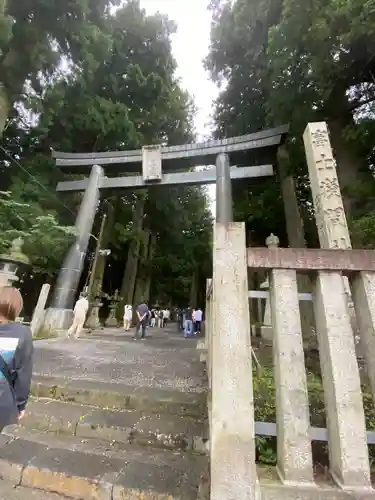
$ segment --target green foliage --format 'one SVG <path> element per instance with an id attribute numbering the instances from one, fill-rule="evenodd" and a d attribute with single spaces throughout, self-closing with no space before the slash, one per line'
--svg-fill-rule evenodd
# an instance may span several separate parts
<path id="1" fill-rule="evenodd" d="M 25 239 L 25 243 L 23 248 L 25 252 L 30 258 L 31 264 L 35 273 L 39 273 L 53 275 L 60 266 L 66 253 L 71 245 L 74 241 L 76 233 L 75 227 L 69 226 L 63 226 L 59 225 L 54 215 L 49 215 L 37 217 L 35 221 L 30 227 L 29 234 Z"/>
<path id="2" fill-rule="evenodd" d="M 147 16 L 136 0 L 123 1 L 120 8 L 110 14 L 107 0 L 70 0 L 66 2 L 35 0 L 21 5 L 17 0 L 8 0 L 5 12 L 12 17 L 11 39 L 2 42 L 0 53 L 0 95 L 2 83 L 10 105 L 6 130 L 3 136 L 3 145 L 17 161 L 12 161 L 0 151 L 0 173 L 3 189 L 12 193 L 0 205 L 0 228 L 5 236 L 2 244 L 9 245 L 14 236 L 22 235 L 25 241 L 24 249 L 31 261 L 35 273 L 56 276 L 66 251 L 74 236 L 73 224 L 81 201 L 81 193 L 63 195 L 55 193 L 57 183 L 65 178 L 55 166 L 51 158 L 51 149 L 73 152 L 87 152 L 134 149 L 146 144 L 182 144 L 193 140 L 193 106 L 190 96 L 183 91 L 175 74 L 176 64 L 171 51 L 171 36 L 175 30 L 174 23 L 161 14 Z M 201 268 L 201 280 L 210 275 L 211 234 L 212 222 L 204 191 L 198 188 L 170 189 L 157 188 L 144 193 L 147 200 L 144 224 L 156 237 L 155 253 L 150 261 L 141 260 L 138 273 L 152 274 L 153 295 L 168 300 L 187 302 L 194 269 Z M 131 222 L 137 196 L 130 192 L 105 193 L 116 207 L 115 225 L 111 230 L 106 246 L 112 251 L 105 273 L 104 292 L 111 294 L 120 286 L 119 282 L 131 242 L 143 237 Z M 97 235 L 105 204 L 101 202 L 92 233 Z M 96 241 L 91 237 L 86 269 L 90 267 Z M 17 49 L 26 38 L 31 52 L 22 53 Z M 127 164 L 116 169 L 116 175 L 127 174 Z M 33 113 L 33 120 L 29 123 L 25 108 Z M 114 168 L 108 167 L 106 175 L 114 175 Z M 3 73 L 6 58 L 8 67 Z"/>
<path id="3" fill-rule="evenodd" d="M 343 2 L 332 0 L 320 0 L 308 3 L 298 0 L 237 0 L 233 2 L 214 0 L 211 5 L 214 15 L 211 36 L 211 50 L 206 62 L 214 81 L 226 83 L 215 105 L 216 136 L 240 135 L 283 123 L 290 123 L 290 139 L 286 145 L 289 156 L 288 172 L 293 174 L 297 180 L 299 204 L 309 226 L 311 217 L 309 187 L 306 177 L 306 163 L 302 140 L 303 131 L 308 121 L 327 121 L 331 131 L 331 140 L 337 160 L 339 181 L 344 197 L 347 216 L 354 229 L 356 220 L 375 212 L 374 198 L 363 197 L 363 187 L 373 183 L 373 146 L 375 138 L 373 103 L 375 96 L 374 74 L 375 68 L 375 1 L 350 0 Z M 279 232 L 280 222 L 280 186 L 276 181 L 273 186 L 267 184 L 262 195 L 265 216 L 273 230 Z M 260 199 L 253 199 L 250 187 L 247 207 L 240 207 L 241 197 L 235 197 L 235 206 L 250 229 L 261 233 L 260 221 L 254 218 Z M 368 218 L 358 225 L 370 224 L 367 228 L 366 245 L 374 246 L 373 226 Z M 361 245 L 362 239 L 355 229 L 352 234 L 355 245 Z"/>
<path id="4" fill-rule="evenodd" d="M 254 400 L 255 406 L 255 420 L 263 422 L 276 422 L 276 392 L 272 369 L 266 366 L 261 373 L 253 371 Z M 321 378 L 311 372 L 307 374 L 307 381 L 310 411 L 310 421 L 312 426 L 322 428 L 326 427 L 326 421 L 324 399 L 324 395 Z M 259 437 L 256 438 L 257 457 L 258 461 L 263 464 L 272 465 L 276 464 L 276 442 L 273 438 Z M 367 430 L 371 430 L 375 429 L 375 424 L 374 409 L 371 389 L 364 383 L 362 388 Z M 370 450 L 370 454 L 373 455 L 373 450 Z"/>
<path id="5" fill-rule="evenodd" d="M 59 266 L 64 255 L 74 240 L 75 232 L 75 228 L 62 226 L 57 221 L 55 215 L 50 214 L 46 215 L 36 215 L 41 213 L 40 207 L 17 201 L 10 192 L 0 192 L 0 229 L 2 236 L 0 244 L 0 253 L 6 253 L 9 249 L 14 239 L 21 237 L 24 241 L 23 250 L 29 259 L 34 273 L 38 273 L 52 275 Z"/>

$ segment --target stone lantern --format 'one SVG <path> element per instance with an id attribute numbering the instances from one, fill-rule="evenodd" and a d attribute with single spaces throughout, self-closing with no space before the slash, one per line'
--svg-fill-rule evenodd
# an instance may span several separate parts
<path id="1" fill-rule="evenodd" d="M 112 296 L 107 296 L 110 300 L 110 307 L 109 305 L 110 312 L 108 317 L 105 322 L 105 326 L 110 327 L 116 327 L 118 326 L 118 322 L 116 316 L 116 312 L 118 305 L 118 304 L 122 299 L 119 294 L 119 290 L 116 290 L 114 295 Z"/>
<path id="2" fill-rule="evenodd" d="M 0 255 L 0 286 L 11 286 L 19 280 L 17 273 L 20 267 L 30 266 L 30 262 L 27 256 L 22 252 L 23 240 L 22 238 L 16 238 L 12 243 L 12 245 L 8 253 Z"/>
<path id="3" fill-rule="evenodd" d="M 271 313 L 271 303 L 269 295 L 266 300 L 265 313 L 264 311 L 263 323 L 261 327 L 261 337 L 266 341 L 272 343 L 273 339 L 273 331 Z M 280 241 L 278 237 L 272 233 L 267 238 L 265 242 L 267 247 L 270 249 L 278 249 Z M 269 277 L 259 286 L 263 290 L 269 292 Z"/>

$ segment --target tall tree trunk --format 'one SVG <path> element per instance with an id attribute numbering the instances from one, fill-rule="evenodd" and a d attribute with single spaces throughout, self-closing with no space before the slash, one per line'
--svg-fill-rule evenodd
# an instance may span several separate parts
<path id="1" fill-rule="evenodd" d="M 112 233 L 115 221 L 115 214 L 116 210 L 114 205 L 111 203 L 109 203 L 107 209 L 107 217 L 100 246 L 102 250 L 106 249 L 111 241 Z M 103 280 L 106 266 L 107 256 L 99 254 L 97 263 L 95 271 L 95 275 L 93 281 L 93 292 L 92 296 L 95 298 L 102 288 Z"/>
<path id="2" fill-rule="evenodd" d="M 146 268 L 145 264 L 148 259 L 150 239 L 151 235 L 149 229 L 144 229 L 142 234 L 138 265 L 137 276 L 134 298 L 134 304 L 137 305 L 141 302 L 146 301 L 144 294 L 145 293 L 146 281 L 147 278 L 145 274 L 146 272 Z"/>
<path id="3" fill-rule="evenodd" d="M 143 220 L 145 205 L 146 201 L 143 194 L 137 199 L 136 206 L 133 217 L 133 226 L 134 236 L 129 248 L 127 261 L 122 282 L 120 295 L 122 299 L 119 303 L 117 311 L 117 318 L 119 319 L 123 318 L 124 304 L 133 304 L 134 295 L 137 271 L 140 246 L 140 236 L 143 226 Z"/>
<path id="4" fill-rule="evenodd" d="M 289 156 L 285 147 L 280 147 L 278 154 L 278 165 L 281 184 L 283 202 L 285 214 L 288 243 L 291 248 L 306 248 L 304 225 L 300 210 L 297 196 L 295 179 L 291 174 L 289 170 Z M 308 339 L 311 335 L 312 328 L 314 324 L 314 313 L 311 301 L 300 301 L 301 323 L 303 335 L 304 339 Z M 311 293 L 312 288 L 309 277 L 305 275 L 297 274 L 297 283 L 299 293 Z"/>
<path id="5" fill-rule="evenodd" d="M 333 92 L 331 100 L 326 103 L 325 114 L 331 117 L 328 122 L 331 143 L 334 155 L 337 165 L 337 173 L 340 187 L 342 194 L 344 207 L 347 219 L 350 221 L 353 215 L 355 209 L 360 207 L 363 202 L 353 188 L 359 182 L 374 182 L 366 161 L 365 154 L 361 153 L 357 144 L 347 135 L 347 128 L 356 128 L 352 112 L 349 108 L 346 86 L 342 86 Z"/>
<path id="6" fill-rule="evenodd" d="M 144 295 L 145 302 L 146 301 L 150 301 L 150 296 L 152 277 L 152 269 L 150 265 L 149 264 L 148 272 L 145 284 Z M 156 234 L 152 233 L 151 236 L 148 255 L 148 263 L 151 264 L 153 260 L 155 252 L 156 242 Z"/>
<path id="7" fill-rule="evenodd" d="M 9 115 L 10 109 L 10 105 L 6 90 L 2 83 L 0 81 L 0 138 L 2 137 L 5 127 Z"/>
<path id="8" fill-rule="evenodd" d="M 195 269 L 192 275 L 192 279 L 190 291 L 190 306 L 194 308 L 198 307 L 197 306 L 197 295 L 198 277 L 198 273 L 197 269 Z"/>
<path id="9" fill-rule="evenodd" d="M 345 136 L 345 129 L 349 126 L 355 126 L 352 115 L 348 116 L 346 115 L 342 118 L 329 121 L 329 126 L 331 143 L 337 166 L 337 171 L 346 217 L 350 222 L 356 208 L 360 208 L 361 201 L 353 188 L 359 182 L 373 182 L 373 180 L 365 160 L 360 154 L 358 150 L 351 144 Z"/>

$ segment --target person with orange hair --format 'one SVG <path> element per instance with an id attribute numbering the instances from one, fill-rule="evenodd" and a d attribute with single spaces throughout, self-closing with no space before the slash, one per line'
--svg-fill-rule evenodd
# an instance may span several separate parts
<path id="1" fill-rule="evenodd" d="M 33 346 L 31 329 L 26 326 L 15 322 L 23 307 L 23 300 L 19 291 L 15 288 L 8 286 L 0 288 L 0 433 L 6 425 L 17 423 L 24 415 L 29 396 L 31 382 L 33 362 Z"/>

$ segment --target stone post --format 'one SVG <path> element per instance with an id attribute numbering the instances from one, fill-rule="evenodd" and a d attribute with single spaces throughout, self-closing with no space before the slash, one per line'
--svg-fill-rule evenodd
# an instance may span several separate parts
<path id="1" fill-rule="evenodd" d="M 226 224 L 216 223 L 214 234 L 213 267 L 213 294 L 212 378 L 211 473 L 211 500 L 225 500 L 229 499 L 254 500 L 259 495 L 255 459 L 255 438 L 250 326 L 248 298 L 247 263 L 244 223 L 230 223 Z"/>
<path id="2" fill-rule="evenodd" d="M 43 322 L 45 311 L 45 307 L 48 297 L 50 290 L 50 284 L 44 284 L 41 289 L 37 304 L 34 310 L 30 327 L 33 336 L 38 332 L 38 331 Z"/>
<path id="3" fill-rule="evenodd" d="M 357 321 L 359 332 L 361 353 L 364 357 L 366 362 L 367 373 L 370 381 L 373 398 L 375 402 L 375 273 L 363 272 L 359 272 L 352 280 L 352 296 L 355 310 L 357 314 Z"/>
<path id="4" fill-rule="evenodd" d="M 332 476 L 341 487 L 350 490 L 369 490 L 371 486 L 369 461 L 364 413 L 358 365 L 356 358 L 354 338 L 350 320 L 346 290 L 342 274 L 337 272 L 319 272 L 313 287 L 313 298 L 326 410 L 329 445 L 330 467 Z M 305 147 L 319 238 L 322 248 L 331 249 L 339 248 L 346 249 L 351 247 L 348 229 L 326 123 L 309 123 L 304 134 Z"/>
<path id="5" fill-rule="evenodd" d="M 270 274 L 270 296 L 273 332 L 274 375 L 275 379 L 276 395 L 277 450 L 278 460 L 277 467 L 281 479 L 285 484 L 308 483 L 313 484 L 313 470 L 310 429 L 309 406 L 300 313 L 296 271 L 292 270 L 273 269 Z"/>
<path id="6" fill-rule="evenodd" d="M 102 166 L 94 165 L 92 169 L 77 218 L 76 223 L 77 236 L 65 259 L 58 278 L 51 309 L 46 312 L 45 322 L 50 328 L 59 329 L 64 329 L 68 327 L 72 317 L 72 311 L 88 245 L 98 204 L 100 185 L 104 174 Z"/>
<path id="7" fill-rule="evenodd" d="M 269 342 L 273 342 L 273 330 L 271 312 L 271 301 L 269 296 L 266 301 L 265 309 L 261 327 L 261 337 L 265 340 Z M 268 248 L 277 248 L 279 245 L 279 238 L 272 233 L 267 238 L 265 243 Z M 270 287 L 269 282 L 269 278 L 267 278 L 260 286 L 261 289 L 268 292 Z"/>
<path id="8" fill-rule="evenodd" d="M 212 331 L 212 314 L 211 312 L 213 295 L 212 292 L 212 279 L 207 279 L 206 284 L 206 296 L 205 319 L 205 335 L 206 359 L 207 375 L 208 377 L 209 389 L 211 389 L 211 362 L 212 354 L 211 356 L 212 346 L 212 337 L 211 339 Z"/>
<path id="9" fill-rule="evenodd" d="M 232 193 L 230 171 L 230 167 L 229 156 L 224 153 L 217 155 L 216 166 L 216 221 L 222 224 L 225 224 L 233 220 L 233 212 Z"/>

